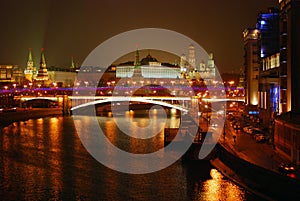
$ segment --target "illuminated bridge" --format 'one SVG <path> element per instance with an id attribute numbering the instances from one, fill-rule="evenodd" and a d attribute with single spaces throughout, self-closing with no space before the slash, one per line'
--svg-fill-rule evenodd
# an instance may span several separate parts
<path id="1" fill-rule="evenodd" d="M 59 103 L 63 107 L 71 100 L 72 104 L 71 110 L 74 110 L 97 104 L 101 104 L 117 102 L 137 102 L 153 104 L 176 109 L 182 111 L 187 112 L 188 110 L 186 106 L 191 102 L 192 98 L 190 97 L 175 97 L 165 96 L 167 97 L 161 96 L 134 96 L 130 97 L 122 96 L 71 96 L 62 95 L 58 96 L 45 96 L 41 97 L 27 96 L 16 97 L 15 99 L 19 99 L 23 103 L 29 101 L 37 100 L 54 101 Z M 182 104 L 175 104 L 180 102 Z"/>
<path id="2" fill-rule="evenodd" d="M 40 100 L 53 101 L 57 102 L 64 108 L 67 103 L 68 110 L 74 110 L 82 108 L 93 105 L 100 104 L 119 102 L 137 102 L 153 104 L 176 109 L 182 111 L 187 112 L 189 104 L 194 103 L 198 104 L 198 100 L 197 97 L 182 97 L 160 96 L 119 96 L 76 96 L 59 95 L 55 96 L 44 96 L 40 97 L 32 96 L 25 96 L 15 97 L 15 99 L 19 99 L 22 103 L 29 101 L 36 100 Z M 244 98 L 228 98 L 224 99 L 216 98 L 207 99 L 202 99 L 202 101 L 209 102 L 214 102 L 235 101 L 244 101 Z M 73 104 L 68 104 L 70 102 Z"/>

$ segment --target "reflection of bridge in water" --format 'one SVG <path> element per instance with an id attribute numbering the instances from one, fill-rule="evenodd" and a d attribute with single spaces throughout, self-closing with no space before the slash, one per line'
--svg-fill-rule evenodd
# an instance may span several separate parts
<path id="1" fill-rule="evenodd" d="M 78 96 L 59 95 L 55 96 L 41 96 L 43 97 L 25 96 L 19 97 L 20 102 L 24 102 L 36 100 L 53 101 L 57 102 L 59 107 L 62 107 L 65 114 L 70 114 L 70 109 L 74 115 L 78 109 L 80 115 L 80 109 L 82 109 L 97 105 L 113 104 L 118 105 L 118 103 L 125 103 L 129 102 L 142 103 L 153 105 L 158 105 L 169 108 L 173 108 L 188 115 L 181 116 L 181 129 L 176 128 L 173 134 L 169 128 L 164 130 L 164 143 L 166 145 L 175 139 L 175 134 L 180 133 L 176 139 L 180 143 L 186 139 L 187 137 L 193 139 L 193 145 L 186 156 L 193 160 L 197 159 L 200 152 L 200 147 L 206 147 L 206 152 L 209 153 L 218 140 L 223 127 L 217 128 L 211 128 L 209 125 L 210 122 L 202 116 L 200 118 L 199 113 L 201 109 L 198 97 L 192 97 L 154 96 Z M 232 99 L 216 98 L 211 99 L 201 99 L 205 102 L 218 102 L 222 103 L 228 101 L 241 101 L 236 98 Z M 217 112 L 212 110 L 211 110 L 211 112 Z M 221 126 L 222 121 L 220 123 Z"/>

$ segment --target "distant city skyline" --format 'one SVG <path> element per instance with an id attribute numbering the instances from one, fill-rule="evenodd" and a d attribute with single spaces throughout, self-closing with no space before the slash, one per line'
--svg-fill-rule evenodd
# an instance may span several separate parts
<path id="1" fill-rule="evenodd" d="M 0 40 L 2 47 L 0 57 L 0 64 L 7 64 L 18 65 L 24 69 L 27 61 L 28 48 L 32 48 L 33 58 L 37 67 L 39 63 L 40 48 L 45 48 L 45 54 L 47 61 L 47 66 L 70 67 L 72 56 L 75 63 L 81 64 L 86 57 L 93 49 L 106 40 L 120 33 L 134 29 L 150 27 L 169 29 L 183 34 L 194 40 L 208 52 L 214 53 L 217 66 L 221 72 L 238 72 L 243 65 L 243 41 L 242 32 L 245 28 L 252 27 L 256 22 L 256 18 L 260 12 L 266 11 L 268 7 L 278 7 L 278 0 L 255 1 L 245 2 L 237 0 L 216 3 L 211 1 L 191 0 L 184 3 L 178 0 L 168 1 L 153 0 L 150 4 L 143 6 L 138 0 L 126 1 L 112 0 L 96 1 L 82 1 L 76 0 L 71 2 L 52 0 L 46 0 L 36 1 L 1 1 L 2 10 L 0 17 L 2 28 Z M 135 47 L 133 44 L 133 52 Z"/>

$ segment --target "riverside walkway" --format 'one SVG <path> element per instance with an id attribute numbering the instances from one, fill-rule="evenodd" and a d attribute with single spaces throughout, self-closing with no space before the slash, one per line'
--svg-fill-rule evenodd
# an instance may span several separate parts
<path id="1" fill-rule="evenodd" d="M 300 173 L 299 175 L 300 170 L 299 166 L 295 166 L 296 169 L 294 173 L 285 174 L 279 171 L 278 167 L 281 162 L 288 162 L 281 158 L 271 144 L 265 143 L 258 143 L 249 135 L 239 130 L 237 131 L 232 128 L 229 121 L 226 121 L 225 130 L 226 136 L 222 134 L 216 147 L 215 158 L 211 160 L 211 164 L 219 170 L 224 175 L 245 188 L 252 193 L 257 195 L 263 199 L 261 200 L 279 200 L 296 201 L 300 200 Z"/>
<path id="2" fill-rule="evenodd" d="M 264 143 L 258 143 L 249 135 L 240 130 L 236 131 L 232 127 L 228 121 L 226 121 L 225 130 L 226 135 L 225 136 L 225 143 L 224 140 L 223 133 L 220 139 L 220 144 L 224 146 L 226 149 L 228 151 L 242 159 L 256 165 L 277 173 L 281 174 L 278 168 L 281 162 L 288 162 L 281 157 L 279 155 L 274 148 L 272 144 Z M 289 174 L 289 176 L 300 181 L 300 167 L 295 165 L 295 174 Z M 233 139 L 234 134 L 236 136 L 236 140 Z"/>

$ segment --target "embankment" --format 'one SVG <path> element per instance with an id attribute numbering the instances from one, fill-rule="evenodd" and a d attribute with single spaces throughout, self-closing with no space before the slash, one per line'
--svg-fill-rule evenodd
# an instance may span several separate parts
<path id="1" fill-rule="evenodd" d="M 257 194 L 262 194 L 275 200 L 300 200 L 300 184 L 299 180 L 293 179 L 289 177 L 264 168 L 258 166 L 254 164 L 248 162 L 238 157 L 225 149 L 222 145 L 218 144 L 216 147 L 216 159 L 212 160 L 212 164 L 218 169 L 226 175 L 236 181 L 245 185 L 249 189 L 253 192 L 257 192 Z M 231 168 L 226 170 L 225 168 Z"/>
<path id="2" fill-rule="evenodd" d="M 62 115 L 63 113 L 61 108 L 36 108 L 28 110 L 21 109 L 17 109 L 17 111 L 11 112 L 6 112 L 0 113 L 0 127 L 4 127 L 14 122 L 23 121 L 30 119 L 38 118 L 50 116 Z"/>

